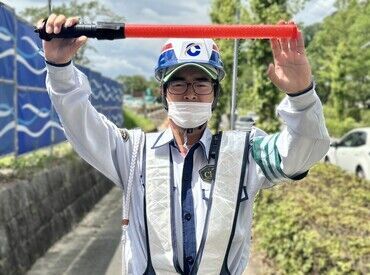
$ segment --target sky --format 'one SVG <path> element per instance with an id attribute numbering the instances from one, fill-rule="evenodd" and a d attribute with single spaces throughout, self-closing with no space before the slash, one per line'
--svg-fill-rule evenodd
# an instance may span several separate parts
<path id="1" fill-rule="evenodd" d="M 92 69 L 100 72 L 104 75 L 114 78 L 120 75 L 134 75 L 138 74 L 146 76 L 148 78 L 154 75 L 154 70 L 161 47 L 165 40 L 159 39 L 130 39 L 110 41 L 98 41 L 94 39 L 89 39 L 89 43 L 96 48 L 97 52 L 87 51 L 91 64 L 88 66 Z M 210 19 L 209 15 L 211 0 L 183 0 L 179 1 L 167 0 L 103 0 L 100 2 L 110 8 L 118 14 L 124 16 L 127 23 L 178 24 L 210 24 Z M 333 4 L 336 0 L 310 0 L 306 5 L 304 9 L 293 18 L 298 22 L 302 22 L 306 25 L 321 21 L 325 17 L 331 14 L 335 11 Z M 0 0 L 15 9 L 17 14 L 26 7 L 34 7 L 45 6 L 48 0 Z M 57 4 L 71 2 L 67 0 L 52 0 L 52 3 Z"/>

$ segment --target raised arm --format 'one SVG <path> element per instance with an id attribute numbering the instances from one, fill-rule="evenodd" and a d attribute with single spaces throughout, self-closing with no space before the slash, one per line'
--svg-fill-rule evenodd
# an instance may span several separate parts
<path id="1" fill-rule="evenodd" d="M 59 116 L 67 137 L 69 141 L 80 156 L 115 183 L 120 186 L 122 181 L 125 181 L 132 151 L 132 139 L 128 141 L 123 140 L 119 129 L 103 115 L 97 112 L 90 102 L 89 97 L 91 93 L 91 89 L 87 77 L 72 64 L 71 60 L 78 50 L 86 41 L 87 37 L 80 37 L 76 39 L 54 39 L 48 42 L 43 41 L 47 70 L 46 86 L 52 102 Z M 64 15 L 57 16 L 53 13 L 48 19 L 46 23 L 46 31 L 49 33 L 53 32 L 58 33 L 63 25 L 72 25 L 77 23 L 78 19 L 75 17 L 67 19 Z M 120 163 L 127 163 L 126 167 L 118 167 L 118 157 L 120 158 Z M 118 145 L 122 149 L 119 157 L 117 155 L 117 149 Z M 44 23 L 40 20 L 37 27 L 42 28 Z"/>
<path id="2" fill-rule="evenodd" d="M 286 93 L 287 95 L 277 108 L 277 112 L 286 125 L 285 129 L 281 132 L 273 135 L 255 137 L 253 141 L 253 147 L 252 154 L 261 171 L 265 176 L 267 180 L 263 187 L 267 187 L 271 186 L 275 183 L 289 179 L 299 179 L 305 176 L 310 167 L 324 156 L 329 148 L 329 138 L 324 119 L 322 105 L 316 93 L 312 77 L 310 65 L 306 57 L 303 36 L 300 32 L 297 39 L 291 39 L 271 40 L 271 46 L 274 60 L 274 64 L 270 64 L 268 71 L 268 75 L 274 85 Z M 279 24 L 286 24 L 286 22 L 280 21 Z"/>

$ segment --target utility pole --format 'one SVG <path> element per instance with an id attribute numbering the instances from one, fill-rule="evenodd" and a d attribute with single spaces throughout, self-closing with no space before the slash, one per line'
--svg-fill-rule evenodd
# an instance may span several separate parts
<path id="1" fill-rule="evenodd" d="M 239 40 L 235 38 L 234 45 L 234 52 L 233 65 L 232 86 L 231 110 L 230 119 L 230 129 L 233 130 L 235 129 L 235 119 L 236 99 L 237 79 L 238 58 Z M 239 24 L 240 22 L 240 13 L 241 5 L 240 0 L 239 0 L 236 7 L 236 23 Z"/>
<path id="2" fill-rule="evenodd" d="M 51 12 L 51 0 L 48 0 L 48 13 L 50 16 Z"/>

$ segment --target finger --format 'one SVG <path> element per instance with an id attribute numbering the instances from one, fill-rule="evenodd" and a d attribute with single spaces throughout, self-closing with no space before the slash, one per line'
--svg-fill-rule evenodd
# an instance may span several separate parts
<path id="1" fill-rule="evenodd" d="M 281 53 L 281 49 L 279 41 L 276 39 L 270 39 L 270 43 L 272 51 L 273 57 L 275 60 Z"/>
<path id="2" fill-rule="evenodd" d="M 303 54 L 305 51 L 304 38 L 302 33 L 299 29 L 298 33 L 297 42 L 297 52 L 301 54 Z"/>
<path id="3" fill-rule="evenodd" d="M 275 84 L 277 84 L 278 80 L 278 78 L 275 72 L 275 68 L 274 64 L 270 63 L 267 71 L 267 74 L 270 80 Z"/>
<path id="4" fill-rule="evenodd" d="M 57 15 L 55 14 L 51 14 L 48 18 L 46 24 L 46 32 L 50 34 L 51 33 L 53 32 L 54 26 L 54 20 L 56 19 Z"/>
<path id="5" fill-rule="evenodd" d="M 73 44 L 74 51 L 77 52 L 79 48 L 83 46 L 87 41 L 88 38 L 85 36 L 81 36 L 77 38 L 76 38 Z"/>
<path id="6" fill-rule="evenodd" d="M 46 19 L 40 19 L 37 23 L 36 25 L 37 29 L 42 29 L 45 23 L 44 20 Z"/>
<path id="7" fill-rule="evenodd" d="M 289 47 L 292 52 L 296 52 L 297 50 L 297 39 L 289 39 Z M 289 21 L 288 24 L 291 25 L 295 25 L 294 21 Z"/>
<path id="8" fill-rule="evenodd" d="M 79 17 L 71 17 L 67 19 L 65 25 L 66 27 L 70 27 L 78 23 L 79 23 Z"/>
<path id="9" fill-rule="evenodd" d="M 287 53 L 289 51 L 289 47 L 288 40 L 289 39 L 283 38 L 281 40 L 280 38 L 280 43 L 282 51 Z"/>
<path id="10" fill-rule="evenodd" d="M 54 33 L 56 34 L 60 32 L 62 26 L 65 22 L 66 21 L 66 17 L 63 15 L 58 15 L 54 22 Z"/>
<path id="11" fill-rule="evenodd" d="M 297 39 L 290 39 L 289 42 L 290 51 L 295 52 L 297 52 Z"/>
<path id="12" fill-rule="evenodd" d="M 282 51 L 286 52 L 290 51 L 289 50 L 288 40 L 284 38 L 283 38 L 279 40 L 281 41 L 280 42 Z M 287 24 L 286 21 L 280 20 L 279 23 L 281 25 L 285 25 Z"/>

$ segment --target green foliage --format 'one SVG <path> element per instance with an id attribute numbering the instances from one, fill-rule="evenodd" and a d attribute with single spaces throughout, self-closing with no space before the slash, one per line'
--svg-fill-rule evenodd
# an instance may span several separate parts
<path id="1" fill-rule="evenodd" d="M 220 50 L 222 60 L 223 60 L 226 73 L 225 77 L 221 84 L 222 84 L 222 90 L 220 95 L 218 99 L 218 103 L 217 107 L 214 111 L 210 125 L 210 127 L 216 131 L 219 131 L 219 126 L 221 119 L 222 114 L 229 113 L 226 108 L 229 107 L 231 96 L 232 69 L 233 63 L 233 54 L 234 40 L 225 40 L 225 39 L 216 41 L 216 42 Z M 213 23 L 220 24 L 227 24 L 236 23 L 236 12 L 238 5 L 238 0 L 213 0 L 212 4 L 210 16 Z M 239 62 L 241 62 L 241 57 L 239 54 Z"/>
<path id="2" fill-rule="evenodd" d="M 257 249 L 266 252 L 268 257 L 273 260 L 276 270 L 283 274 L 370 274 L 370 234 L 369 219 L 370 185 L 369 181 L 361 180 L 344 172 L 332 165 L 320 164 L 311 169 L 308 177 L 299 182 L 284 184 L 268 190 L 261 191 L 256 200 L 255 208 L 254 239 Z"/>
<path id="3" fill-rule="evenodd" d="M 97 18 L 101 21 L 122 21 L 124 18 L 118 15 L 113 11 L 107 8 L 96 0 L 85 1 L 81 3 L 81 1 L 72 0 L 68 3 L 63 3 L 58 5 L 52 4 L 52 13 L 59 14 L 63 14 L 67 17 L 78 16 L 82 22 L 94 22 Z M 36 24 L 40 19 L 48 17 L 48 10 L 47 1 L 45 1 L 45 7 L 28 7 L 23 10 L 20 14 L 23 18 L 34 24 Z M 89 59 L 85 54 L 86 49 L 89 49 L 95 52 L 95 48 L 88 44 L 80 49 L 76 55 L 74 61 L 81 65 L 86 65 L 90 63 Z"/>
<path id="4" fill-rule="evenodd" d="M 275 108 L 282 98 L 283 94 L 274 87 L 268 78 L 266 73 L 268 65 L 272 61 L 272 57 L 269 42 L 257 40 L 253 41 L 241 41 L 238 59 L 239 66 L 238 71 L 239 78 L 237 88 L 238 93 L 237 106 L 240 114 L 250 111 L 255 111 L 260 118 L 259 127 L 272 132 L 277 131 L 280 124 L 275 115 Z M 304 0 L 286 1 L 253 0 L 248 2 L 248 7 L 243 6 L 239 7 L 241 14 L 241 23 L 246 24 L 261 24 L 275 23 L 280 19 L 288 19 L 303 6 Z M 217 129 L 221 116 L 229 105 L 231 92 L 231 83 L 233 59 L 233 40 L 220 40 L 219 44 L 227 75 L 223 83 L 223 92 L 219 101 L 219 105 L 213 115 L 212 128 Z M 218 0 L 212 1 L 211 18 L 213 23 L 235 23 L 236 13 L 239 1 L 233 0 L 222 1 Z"/>
<path id="5" fill-rule="evenodd" d="M 358 112 L 357 116 L 364 117 L 368 116 L 368 120 L 364 119 L 362 123 L 352 117 L 356 115 L 346 117 L 339 121 L 338 118 L 337 113 L 333 107 L 326 105 L 324 108 L 324 112 L 326 124 L 330 136 L 338 138 L 342 136 L 350 130 L 354 128 L 363 127 L 368 127 L 370 119 L 369 118 L 370 110 L 364 110 L 360 113 L 358 108 L 352 110 Z"/>
<path id="6" fill-rule="evenodd" d="M 126 107 L 123 109 L 124 123 L 124 127 L 128 129 L 136 128 L 140 128 L 145 132 L 152 132 L 156 130 L 156 127 L 154 123 L 150 120 L 141 115 L 138 114 Z"/>
<path id="7" fill-rule="evenodd" d="M 149 88 L 153 91 L 157 89 L 158 87 L 158 81 L 156 81 L 153 77 L 149 80 L 147 80 L 144 76 L 140 75 L 127 76 L 125 75 L 121 75 L 116 78 L 117 82 L 118 81 L 124 85 L 124 86 L 131 95 L 135 92 L 143 92 L 148 88 Z"/>
<path id="8" fill-rule="evenodd" d="M 370 11 L 370 1 L 365 1 L 346 0 L 337 2 L 338 11 L 331 16 L 326 18 L 319 28 L 309 45 L 308 50 L 316 80 L 318 87 L 318 92 L 323 101 L 333 107 L 336 113 L 337 120 L 341 122 L 345 117 L 351 117 L 355 120 L 363 120 L 359 116 L 361 112 L 353 110 L 363 108 L 368 103 L 370 96 L 370 83 L 369 79 L 370 63 L 370 46 L 366 43 L 370 42 L 370 33 L 369 35 L 370 23 L 369 17 Z"/>

